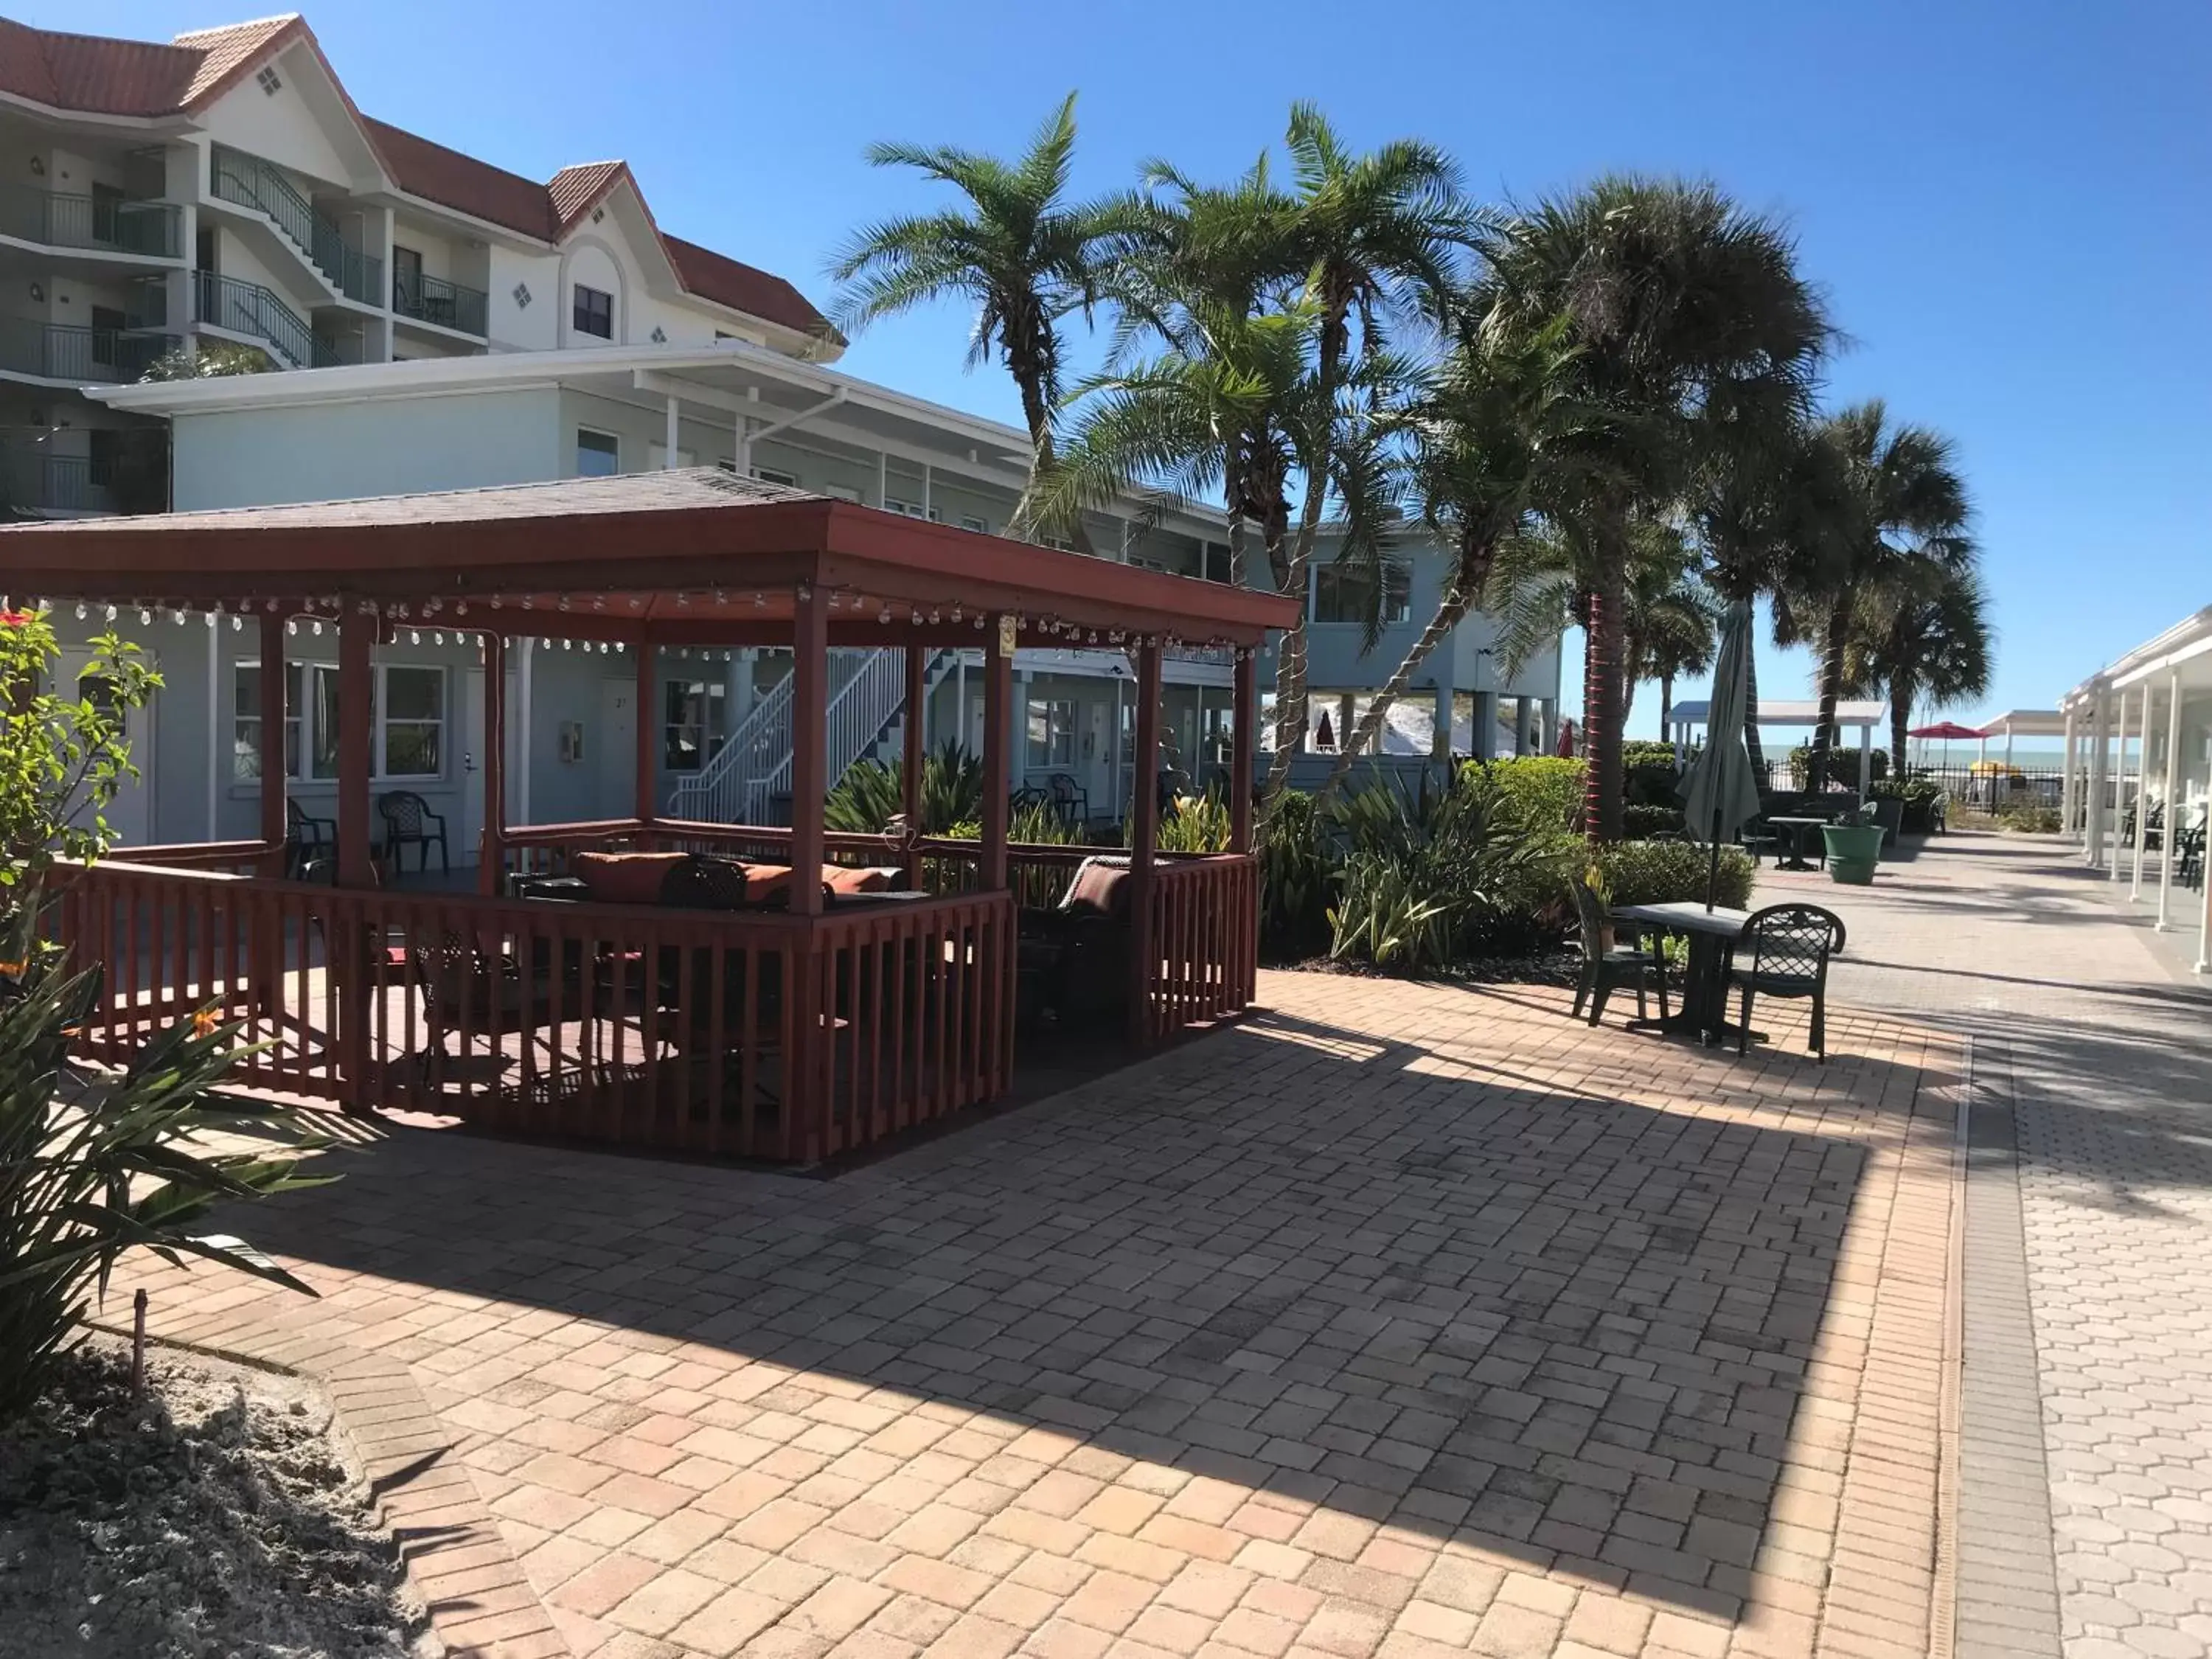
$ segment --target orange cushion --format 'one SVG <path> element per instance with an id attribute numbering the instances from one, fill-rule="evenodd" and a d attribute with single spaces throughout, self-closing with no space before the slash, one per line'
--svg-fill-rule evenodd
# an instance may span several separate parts
<path id="1" fill-rule="evenodd" d="M 669 871 L 687 855 L 681 853 L 580 853 L 571 856 L 571 871 L 584 881 L 592 899 L 603 902 L 630 904 L 656 904 L 659 901 L 663 883 Z"/>
<path id="2" fill-rule="evenodd" d="M 888 890 L 901 872 L 890 868 L 859 868 L 824 865 L 823 869 L 824 884 L 831 892 L 854 894 Z"/>
<path id="3" fill-rule="evenodd" d="M 792 872 L 790 867 L 761 864 L 746 865 L 746 902 L 751 904 L 761 904 L 787 897 Z"/>

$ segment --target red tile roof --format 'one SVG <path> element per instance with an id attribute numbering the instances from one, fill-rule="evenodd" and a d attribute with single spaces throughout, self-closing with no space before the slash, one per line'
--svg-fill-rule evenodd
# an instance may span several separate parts
<path id="1" fill-rule="evenodd" d="M 213 101 L 265 58 L 301 39 L 315 46 L 303 18 L 292 14 L 181 35 L 168 45 L 42 30 L 0 18 L 0 90 L 54 107 L 113 115 L 153 117 L 193 112 Z M 611 161 L 564 167 L 545 184 L 534 181 L 363 115 L 362 129 L 400 190 L 548 243 L 556 241 L 625 179 L 636 187 L 625 162 Z M 683 288 L 696 296 L 792 330 L 844 343 L 816 308 L 789 282 L 694 244 L 662 234 L 663 246 Z"/>

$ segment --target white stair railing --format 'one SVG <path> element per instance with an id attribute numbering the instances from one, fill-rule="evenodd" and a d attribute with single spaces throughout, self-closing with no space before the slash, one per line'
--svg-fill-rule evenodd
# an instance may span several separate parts
<path id="1" fill-rule="evenodd" d="M 764 823 L 774 804 L 790 793 L 793 749 L 792 712 L 793 679 L 787 675 L 754 708 L 699 776 L 679 784 L 670 799 L 672 816 L 703 822 Z M 905 692 L 904 650 L 892 647 L 869 651 L 830 698 L 826 722 L 826 787 L 833 787 L 853 764 L 867 755 L 901 709 Z"/>

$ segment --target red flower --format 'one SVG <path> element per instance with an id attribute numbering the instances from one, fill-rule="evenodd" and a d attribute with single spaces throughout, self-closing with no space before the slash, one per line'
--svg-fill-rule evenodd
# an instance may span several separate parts
<path id="1" fill-rule="evenodd" d="M 34 613 L 22 611 L 5 610 L 0 611 L 0 627 L 13 628 L 21 628 L 28 625 L 36 619 Z"/>

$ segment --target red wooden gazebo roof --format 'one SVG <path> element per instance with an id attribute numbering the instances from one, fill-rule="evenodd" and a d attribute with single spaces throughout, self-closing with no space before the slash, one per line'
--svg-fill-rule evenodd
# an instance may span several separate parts
<path id="1" fill-rule="evenodd" d="M 296 614 L 338 614 L 368 606 L 388 618 L 586 639 L 787 644 L 795 587 L 810 584 L 829 589 L 832 644 L 974 644 L 988 615 L 1017 616 L 1023 644 L 1112 647 L 1133 638 L 1251 647 L 1297 618 L 1297 600 L 951 528 L 705 468 L 335 501 L 0 527 L 0 589 L 15 597 Z"/>

